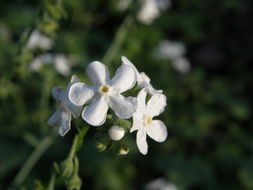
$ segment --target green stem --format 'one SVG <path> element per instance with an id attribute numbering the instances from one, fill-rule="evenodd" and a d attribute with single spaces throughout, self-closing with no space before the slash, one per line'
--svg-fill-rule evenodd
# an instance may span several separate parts
<path id="1" fill-rule="evenodd" d="M 30 156 L 25 163 L 19 172 L 14 179 L 12 184 L 13 184 L 14 187 L 17 187 L 21 185 L 27 176 L 39 159 L 47 149 L 52 143 L 54 139 L 52 135 L 48 135 L 41 141 L 37 147 Z"/>
<path id="2" fill-rule="evenodd" d="M 105 64 L 111 64 L 111 63 L 116 55 L 118 51 L 121 47 L 122 43 L 123 43 L 128 31 L 130 31 L 129 30 L 133 23 L 134 19 L 132 15 L 128 15 L 123 22 L 120 27 L 116 34 L 116 35 L 110 47 L 106 53 L 104 57 L 102 62 Z"/>
<path id="3" fill-rule="evenodd" d="M 89 128 L 87 127 L 89 126 L 84 125 L 86 126 L 83 126 L 81 130 L 80 130 L 78 134 L 75 135 L 71 149 L 69 153 L 69 154 L 68 158 L 72 160 L 73 160 L 75 155 L 80 148 L 81 148 L 83 141 L 83 139 L 87 132 Z"/>
<path id="4" fill-rule="evenodd" d="M 51 177 L 49 184 L 47 189 L 50 190 L 54 190 L 55 184 L 56 175 L 54 173 Z"/>

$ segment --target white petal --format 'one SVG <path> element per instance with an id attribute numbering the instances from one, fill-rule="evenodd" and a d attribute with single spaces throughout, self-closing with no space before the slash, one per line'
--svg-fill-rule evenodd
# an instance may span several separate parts
<path id="1" fill-rule="evenodd" d="M 131 117 L 132 115 L 136 110 L 137 101 L 136 98 L 131 97 L 127 97 L 127 98 L 120 94 L 112 96 L 109 97 L 109 105 L 114 111 L 117 116 L 122 119 L 127 119 Z"/>
<path id="2" fill-rule="evenodd" d="M 130 66 L 122 64 L 117 70 L 115 74 L 115 75 L 110 82 L 110 86 L 111 86 L 118 90 L 119 93 L 124 92 L 130 89 L 135 85 L 136 79 L 136 75 L 134 69 Z"/>
<path id="3" fill-rule="evenodd" d="M 70 72 L 70 62 L 64 55 L 58 54 L 54 57 L 54 64 L 56 71 L 65 76 L 67 76 Z"/>
<path id="4" fill-rule="evenodd" d="M 184 74 L 190 71 L 190 66 L 191 68 L 190 62 L 184 57 L 180 57 L 175 59 L 171 62 L 173 67 L 178 71 Z"/>
<path id="5" fill-rule="evenodd" d="M 92 62 L 88 65 L 86 70 L 87 74 L 92 81 L 94 85 L 108 84 L 106 83 L 108 83 L 110 79 L 110 75 L 108 70 L 106 66 L 100 62 L 99 61 L 96 61 Z"/>
<path id="6" fill-rule="evenodd" d="M 137 113 L 136 111 L 133 115 L 133 124 L 130 130 L 131 133 L 136 130 L 138 130 L 143 127 L 143 122 L 142 115 Z"/>
<path id="7" fill-rule="evenodd" d="M 143 4 L 140 10 L 137 15 L 137 19 L 141 22 L 148 25 L 149 24 L 151 24 L 155 18 L 157 18 L 159 15 L 159 10 L 158 6 L 156 2 L 156 0 L 146 0 L 142 2 L 144 3 Z"/>
<path id="8" fill-rule="evenodd" d="M 61 120 L 62 110 L 58 109 L 57 110 L 48 120 L 48 124 L 51 126 L 55 127 L 59 127 L 61 123 Z"/>
<path id="9" fill-rule="evenodd" d="M 162 90 L 158 90 L 154 89 L 152 85 L 150 84 L 146 86 L 147 91 L 148 89 L 149 94 L 153 95 L 158 94 L 164 93 L 163 92 Z"/>
<path id="10" fill-rule="evenodd" d="M 147 105 L 147 112 L 150 116 L 155 117 L 153 116 L 158 116 L 159 114 L 163 112 L 166 105 L 166 96 L 162 94 L 155 94 L 155 96 L 154 94 L 148 102 Z"/>
<path id="11" fill-rule="evenodd" d="M 140 152 L 144 155 L 146 155 L 148 151 L 148 147 L 146 139 L 146 133 L 144 129 L 139 129 L 141 130 L 138 130 L 136 138 L 137 146 Z"/>
<path id="12" fill-rule="evenodd" d="M 85 121 L 91 125 L 95 126 L 99 126 L 103 124 L 105 122 L 108 109 L 108 107 L 107 102 L 103 99 L 105 98 L 99 97 L 95 97 L 89 106 L 85 107 L 82 113 L 82 117 Z"/>
<path id="13" fill-rule="evenodd" d="M 79 82 L 81 80 L 77 77 L 79 76 L 73 75 L 72 74 L 71 81 L 72 84 Z"/>
<path id="14" fill-rule="evenodd" d="M 138 93 L 137 98 L 137 112 L 144 113 L 146 109 L 146 102 L 147 90 L 145 89 L 143 89 Z"/>
<path id="15" fill-rule="evenodd" d="M 136 74 L 139 73 L 139 72 L 132 62 L 127 58 L 128 57 L 123 56 L 121 58 L 123 64 L 127 65 L 132 67 L 136 73 Z"/>
<path id="16" fill-rule="evenodd" d="M 83 83 L 79 82 L 77 82 L 71 86 L 69 90 L 68 97 L 71 102 L 77 106 L 81 106 L 87 103 L 94 95 L 94 91 L 89 87 Z"/>
<path id="17" fill-rule="evenodd" d="M 154 120 L 151 124 L 151 125 L 147 127 L 147 132 L 148 136 L 149 136 L 153 139 L 158 142 L 162 142 L 166 140 L 167 136 L 167 129 L 163 122 L 159 120 Z"/>
<path id="18" fill-rule="evenodd" d="M 70 130 L 71 122 L 71 116 L 70 112 L 66 111 L 63 111 L 61 117 L 61 123 L 60 127 L 58 131 L 61 136 L 63 136 Z"/>
<path id="19" fill-rule="evenodd" d="M 52 95 L 55 100 L 59 100 L 60 101 L 64 100 L 65 96 L 65 90 L 61 87 L 53 87 L 52 90 Z"/>
<path id="20" fill-rule="evenodd" d="M 43 50 L 48 50 L 52 47 L 53 43 L 53 41 L 49 38 L 40 32 L 41 31 L 36 30 L 32 32 L 29 38 L 27 43 L 28 43 L 27 45 L 29 49 L 34 49 L 39 48 Z"/>
<path id="21" fill-rule="evenodd" d="M 70 101 L 68 98 L 67 100 L 66 100 L 63 102 L 68 111 L 76 118 L 79 117 L 82 110 L 81 107 L 75 105 L 71 102 Z"/>
<path id="22" fill-rule="evenodd" d="M 69 95 L 69 91 L 72 85 L 78 82 L 80 82 L 79 78 L 75 75 L 72 75 L 71 79 L 66 89 L 66 95 L 68 100 L 69 100 L 68 95 Z M 85 84 L 84 82 L 83 84 Z"/>

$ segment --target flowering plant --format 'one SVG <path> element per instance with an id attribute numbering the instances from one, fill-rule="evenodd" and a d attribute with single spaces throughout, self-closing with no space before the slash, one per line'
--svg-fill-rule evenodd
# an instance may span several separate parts
<path id="1" fill-rule="evenodd" d="M 163 111 L 166 105 L 166 96 L 162 94 L 162 90 L 156 90 L 150 83 L 150 79 L 144 72 L 140 73 L 133 64 L 126 57 L 122 56 L 122 64 L 117 70 L 114 77 L 110 79 L 109 71 L 105 65 L 100 62 L 96 61 L 89 64 L 86 71 L 93 84 L 92 86 L 87 85 L 79 80 L 74 74 L 67 88 L 66 93 L 61 87 L 54 87 L 52 91 L 53 97 L 59 102 L 57 111 L 50 117 L 48 123 L 53 126 L 59 126 L 59 135 L 63 136 L 70 130 L 71 116 L 72 115 L 76 118 L 80 115 L 80 111 L 84 106 L 81 116 L 85 122 L 92 126 L 100 126 L 106 123 L 106 119 L 112 120 L 111 124 L 114 126 L 109 129 L 109 137 L 115 141 L 122 139 L 125 133 L 124 128 L 127 126 L 115 126 L 120 120 L 133 118 L 133 123 L 130 132 L 138 130 L 136 140 L 138 148 L 143 155 L 147 154 L 148 146 L 146 140 L 146 134 L 158 142 L 163 142 L 167 137 L 167 129 L 163 122 L 159 120 L 153 120 L 153 117 L 160 115 Z M 134 88 L 137 81 L 137 88 L 140 89 L 137 97 L 126 97 L 122 95 L 123 92 L 128 91 Z M 146 99 L 148 92 L 151 96 L 151 97 L 146 106 Z M 112 113 L 109 116 L 108 112 Z M 107 146 L 103 144 L 103 147 Z"/>

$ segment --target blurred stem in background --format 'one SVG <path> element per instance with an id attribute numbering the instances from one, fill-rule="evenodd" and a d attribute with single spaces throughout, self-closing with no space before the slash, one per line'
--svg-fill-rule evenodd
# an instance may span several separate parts
<path id="1" fill-rule="evenodd" d="M 120 49 L 122 44 L 124 41 L 126 37 L 126 35 L 134 22 L 134 18 L 130 13 L 129 16 L 128 14 L 118 30 L 114 39 L 110 47 L 106 53 L 102 61 L 103 63 L 107 65 L 111 64 L 111 63 L 117 54 L 118 50 Z"/>
<path id="2" fill-rule="evenodd" d="M 14 187 L 17 187 L 21 185 L 32 169 L 39 159 L 52 143 L 54 139 L 55 135 L 55 133 L 51 133 L 51 134 L 47 136 L 41 141 L 33 152 L 27 160 L 14 179 L 11 185 Z M 8 189 L 13 189 L 11 188 L 10 188 Z"/>

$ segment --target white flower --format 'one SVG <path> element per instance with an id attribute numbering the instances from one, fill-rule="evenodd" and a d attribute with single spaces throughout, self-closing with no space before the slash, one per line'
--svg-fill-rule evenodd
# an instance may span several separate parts
<path id="1" fill-rule="evenodd" d="M 67 76 L 70 72 L 70 60 L 65 56 L 61 54 L 56 54 L 54 58 L 54 64 L 56 71 L 57 71 L 61 74 L 65 76 Z"/>
<path id="2" fill-rule="evenodd" d="M 38 71 L 44 63 L 45 64 L 52 64 L 54 59 L 53 55 L 48 53 L 46 53 L 38 56 L 30 63 L 29 68 L 32 71 Z"/>
<path id="3" fill-rule="evenodd" d="M 171 183 L 167 180 L 163 178 L 159 178 L 157 179 L 156 179 L 150 182 L 146 185 L 145 190 L 178 190 L 178 189 L 175 184 Z"/>
<path id="4" fill-rule="evenodd" d="M 184 56 L 185 52 L 186 54 L 186 49 L 183 43 L 175 41 L 164 40 L 160 42 L 155 52 L 155 56 L 160 59 L 175 59 Z"/>
<path id="5" fill-rule="evenodd" d="M 74 75 L 73 75 L 71 79 L 71 82 L 69 83 L 67 88 L 66 91 L 62 88 L 60 87 L 54 87 L 52 90 L 52 94 L 55 100 L 58 101 L 58 107 L 56 112 L 49 118 L 48 123 L 50 125 L 55 127 L 59 127 L 59 129 L 58 131 L 61 136 L 63 136 L 70 130 L 71 120 L 71 115 L 76 118 L 79 117 L 79 116 L 81 112 L 81 108 L 71 103 L 68 98 L 68 94 L 70 87 L 74 84 L 80 80 Z"/>
<path id="6" fill-rule="evenodd" d="M 129 7 L 132 2 L 132 0 L 119 0 L 118 4 L 118 8 L 120 11 L 124 11 L 125 10 Z"/>
<path id="7" fill-rule="evenodd" d="M 174 68 L 175 69 L 181 73 L 186 73 L 190 71 L 190 63 L 185 57 L 186 49 L 183 43 L 175 41 L 163 40 L 165 41 L 160 42 L 160 43 L 155 51 L 155 57 L 159 59 L 170 59 L 171 61 L 171 63 Z"/>
<path id="8" fill-rule="evenodd" d="M 86 70 L 89 77 L 92 81 L 94 86 L 87 86 L 83 83 L 79 82 L 73 85 L 70 89 L 69 94 L 69 98 L 71 102 L 78 106 L 81 106 L 91 101 L 89 105 L 85 107 L 82 113 L 82 117 L 85 121 L 91 125 L 96 126 L 100 126 L 105 122 L 108 109 L 111 108 L 119 118 L 125 119 L 130 118 L 135 111 L 137 102 L 136 98 L 130 97 L 124 97 L 121 93 L 126 91 L 132 88 L 135 84 L 136 80 L 136 76 L 134 70 L 129 66 L 125 65 L 121 65 L 116 72 L 114 77 L 110 80 L 109 72 L 105 65 L 98 61 L 94 61 L 88 65 L 87 70 Z"/>
<path id="9" fill-rule="evenodd" d="M 124 56 L 121 57 L 123 64 L 131 66 L 134 70 L 136 74 L 138 86 L 141 88 L 146 88 L 151 95 L 158 94 L 156 93 L 160 93 L 164 92 L 162 90 L 158 90 L 154 89 L 152 85 L 150 83 L 150 78 L 143 72 L 140 73 L 136 68 L 133 63 Z"/>
<path id="10" fill-rule="evenodd" d="M 117 141 L 123 138 L 125 133 L 125 130 L 121 127 L 117 126 L 113 126 L 109 129 L 108 134 L 109 136 L 112 140 Z"/>
<path id="11" fill-rule="evenodd" d="M 164 109 L 166 105 L 166 96 L 162 94 L 156 94 L 151 97 L 147 104 L 146 103 L 146 99 L 147 93 L 146 89 L 142 89 L 139 93 L 137 97 L 137 101 L 138 103 L 136 112 L 133 115 L 133 125 L 129 132 L 132 132 L 138 130 L 136 138 L 136 140 L 138 148 L 142 154 L 146 155 L 148 151 L 148 147 L 147 143 L 146 138 L 147 135 L 153 139 L 158 142 L 162 142 L 166 140 L 167 136 L 167 129 L 163 122 L 159 120 L 153 120 L 153 117 L 157 116 L 164 111 Z"/>
<path id="12" fill-rule="evenodd" d="M 47 50 L 51 49 L 52 45 L 53 45 L 53 41 L 49 38 L 43 34 L 39 31 L 38 30 L 34 30 L 31 34 L 29 38 L 27 43 L 27 47 L 30 49 L 34 49 L 38 48 L 43 50 Z"/>
<path id="13" fill-rule="evenodd" d="M 154 20 L 155 19 L 160 15 L 160 10 L 164 10 L 170 6 L 170 0 L 142 0 L 142 6 L 140 10 L 137 15 L 137 19 L 141 22 L 145 24 L 151 24 Z"/>
<path id="14" fill-rule="evenodd" d="M 178 58 L 174 60 L 173 59 L 171 63 L 174 68 L 181 73 L 186 73 L 190 71 L 190 67 L 191 67 L 189 62 L 186 58 L 182 57 Z"/>
<path id="15" fill-rule="evenodd" d="M 155 18 L 156 19 L 159 15 L 159 9 L 157 5 L 156 0 L 144 0 L 143 3 L 143 4 L 140 11 L 138 12 L 137 19 L 141 22 L 145 24 L 151 24 Z"/>
<path id="16" fill-rule="evenodd" d="M 29 69 L 32 71 L 37 71 L 40 69 L 42 65 L 47 64 L 53 64 L 55 68 L 56 71 L 61 74 L 65 76 L 67 76 L 70 72 L 70 63 L 69 59 L 65 56 L 61 54 L 56 54 L 56 55 L 48 53 L 47 53 L 40 55 L 35 58 L 30 64 Z"/>

